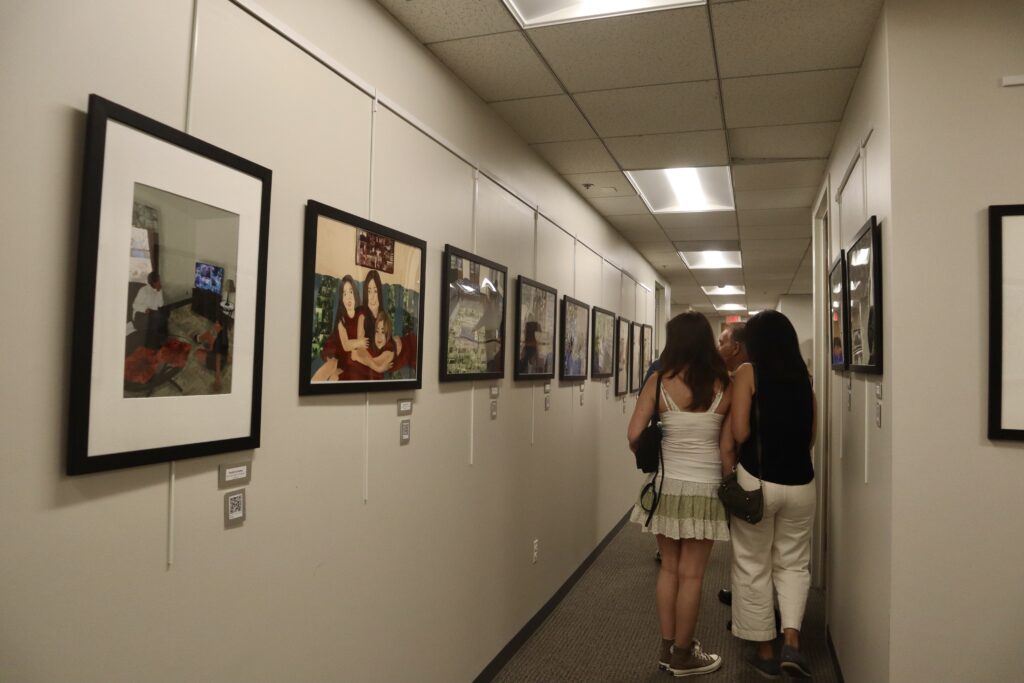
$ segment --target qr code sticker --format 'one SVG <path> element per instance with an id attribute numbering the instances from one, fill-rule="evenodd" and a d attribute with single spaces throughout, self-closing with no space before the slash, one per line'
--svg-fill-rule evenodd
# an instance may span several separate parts
<path id="1" fill-rule="evenodd" d="M 227 516 L 229 521 L 243 519 L 245 514 L 244 505 L 244 492 L 240 491 L 228 495 L 228 505 Z"/>

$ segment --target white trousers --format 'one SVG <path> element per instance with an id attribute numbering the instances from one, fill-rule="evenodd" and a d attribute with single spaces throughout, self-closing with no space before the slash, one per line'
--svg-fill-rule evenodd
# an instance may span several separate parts
<path id="1" fill-rule="evenodd" d="M 815 481 L 804 485 L 788 486 L 764 481 L 764 517 L 756 525 L 731 517 L 732 568 L 731 572 L 732 608 L 732 631 L 737 637 L 752 641 L 770 641 L 776 637 L 772 588 L 777 593 L 783 628 L 801 629 L 810 583 L 810 542 L 816 503 Z M 738 483 L 746 490 L 757 490 L 758 480 L 740 465 L 737 469 Z"/>

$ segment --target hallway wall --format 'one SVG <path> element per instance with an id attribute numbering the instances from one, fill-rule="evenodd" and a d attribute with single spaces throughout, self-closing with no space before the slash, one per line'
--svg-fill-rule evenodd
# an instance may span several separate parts
<path id="1" fill-rule="evenodd" d="M 510 353 L 496 420 L 489 419 L 489 382 L 437 383 L 440 259 L 446 241 L 508 265 L 510 290 L 520 272 L 638 321 L 653 324 L 655 272 L 577 194 L 381 8 L 370 0 L 266 2 L 279 24 L 309 38 L 329 61 L 349 69 L 546 213 L 535 222 L 533 210 L 427 136 L 319 63 L 228 0 L 197 0 L 195 74 L 189 87 L 193 2 L 106 0 L 72 4 L 51 0 L 0 5 L 1 126 L 0 197 L 0 283 L 7 294 L 0 371 L 0 549 L 0 679 L 13 681 L 392 680 L 396 671 L 416 671 L 417 681 L 471 681 L 554 592 L 626 511 L 640 482 L 623 437 L 634 400 L 615 398 L 603 382 L 574 383 L 551 382 L 551 410 L 545 412 L 543 383 L 512 382 Z M 70 478 L 63 476 L 75 254 L 86 103 L 90 91 L 176 126 L 272 169 L 261 449 L 175 463 L 173 565 L 168 567 L 168 464 Z M 428 240 L 423 389 L 414 393 L 411 445 L 398 447 L 395 393 L 297 397 L 303 210 L 310 197 Z M 246 525 L 225 532 L 216 466 L 252 458 Z M 532 539 L 540 539 L 540 562 L 531 565 Z"/>

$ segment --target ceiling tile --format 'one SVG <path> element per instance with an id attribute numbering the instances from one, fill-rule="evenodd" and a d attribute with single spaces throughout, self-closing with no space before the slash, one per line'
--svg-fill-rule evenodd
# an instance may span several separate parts
<path id="1" fill-rule="evenodd" d="M 741 240 L 758 239 L 782 239 L 805 238 L 810 237 L 811 233 L 811 228 L 810 224 L 795 225 L 761 226 L 746 227 L 741 225 L 739 231 Z"/>
<path id="2" fill-rule="evenodd" d="M 623 173 L 617 172 L 570 174 L 564 176 L 577 192 L 586 198 L 599 197 L 613 197 L 636 196 L 635 190 Z M 590 189 L 584 188 L 585 184 L 593 185 Z"/>
<path id="3" fill-rule="evenodd" d="M 702 81 L 580 93 L 574 96 L 578 105 L 600 136 L 609 137 L 718 129 L 722 128 L 722 115 L 717 80 Z"/>
<path id="4" fill-rule="evenodd" d="M 610 152 L 626 170 L 632 170 L 700 166 L 710 166 L 725 165 L 729 162 L 724 131 L 702 131 L 696 132 L 606 138 L 605 142 Z"/>
<path id="5" fill-rule="evenodd" d="M 813 186 L 820 187 L 824 178 L 826 160 L 805 160 L 770 163 L 742 164 L 732 166 L 732 175 L 735 190 L 763 190 Z"/>
<path id="6" fill-rule="evenodd" d="M 697 269 L 690 271 L 697 282 L 703 286 L 715 286 L 729 284 L 739 284 L 743 282 L 743 271 L 740 269 Z"/>
<path id="7" fill-rule="evenodd" d="M 673 241 L 673 245 L 676 250 L 685 252 L 714 250 L 719 251 L 740 251 L 740 242 L 737 240 L 700 240 L 698 241 Z"/>
<path id="8" fill-rule="evenodd" d="M 615 228 L 621 232 L 644 229 L 642 230 L 655 229 L 661 232 L 661 227 L 650 213 L 646 212 L 641 214 L 618 215 L 607 219 Z"/>
<path id="9" fill-rule="evenodd" d="M 816 122 L 841 120 L 848 99 L 858 72 L 857 68 L 841 69 L 727 79 L 723 79 L 722 86 L 726 124 L 730 128 Z"/>
<path id="10" fill-rule="evenodd" d="M 742 242 L 742 248 L 745 266 L 748 256 L 761 256 L 794 259 L 797 265 L 803 258 L 810 243 L 810 239 L 788 239 L 784 240 L 750 240 Z"/>
<path id="11" fill-rule="evenodd" d="M 627 197 L 588 198 L 589 202 L 604 216 L 609 216 L 631 214 L 637 214 L 646 211 L 646 207 L 638 196 Z"/>
<path id="12" fill-rule="evenodd" d="M 674 242 L 682 242 L 722 240 L 736 240 L 739 238 L 738 229 L 735 227 L 705 227 L 691 226 L 689 227 L 677 227 L 673 228 L 665 227 L 665 234 Z"/>
<path id="13" fill-rule="evenodd" d="M 751 0 L 743 2 L 713 4 L 710 9 L 714 28 L 716 49 L 721 76 L 725 78 L 740 76 L 860 66 L 883 0 Z"/>
<path id="14" fill-rule="evenodd" d="M 520 27 L 500 0 L 446 0 L 442 2 L 411 2 L 407 0 L 378 0 L 394 17 L 414 34 L 421 42 L 426 43 L 515 30 Z"/>
<path id="15" fill-rule="evenodd" d="M 536 143 L 586 139 L 595 136 L 593 132 L 569 97 L 565 95 L 495 102 L 491 106 L 529 143 Z"/>
<path id="16" fill-rule="evenodd" d="M 645 228 L 625 231 L 620 231 L 623 236 L 630 242 L 641 247 L 646 248 L 653 246 L 671 245 L 661 229 L 659 228 Z"/>
<path id="17" fill-rule="evenodd" d="M 739 224 L 744 227 L 790 225 L 806 225 L 809 232 L 811 224 L 811 208 L 786 208 L 784 209 L 742 210 L 737 212 Z"/>
<path id="18" fill-rule="evenodd" d="M 681 265 L 681 260 L 676 252 L 658 253 L 649 254 L 645 252 L 644 255 L 650 264 L 661 270 L 663 266 L 675 268 Z"/>
<path id="19" fill-rule="evenodd" d="M 541 144 L 532 147 L 560 174 L 572 174 L 593 172 L 614 171 L 619 168 L 601 141 L 597 139 L 582 140 Z"/>
<path id="20" fill-rule="evenodd" d="M 728 130 L 732 155 L 734 160 L 754 160 L 758 159 L 771 160 L 821 158 L 827 158 L 831 150 L 833 142 L 839 123 L 834 122 L 733 129 Z"/>
<path id="21" fill-rule="evenodd" d="M 429 46 L 436 56 L 485 101 L 506 100 L 561 94 L 563 90 L 521 32 L 510 32 L 436 43 Z"/>
<path id="22" fill-rule="evenodd" d="M 669 213 L 662 213 L 657 215 L 658 222 L 666 229 L 705 228 L 717 229 L 724 228 L 734 228 L 737 224 L 737 217 L 734 211 L 715 211 L 713 212 Z"/>
<path id="23" fill-rule="evenodd" d="M 674 10 L 649 12 L 538 28 L 528 32 L 535 44 L 570 92 L 576 92 L 717 78 L 706 8 L 694 7 Z"/>
<path id="24" fill-rule="evenodd" d="M 798 207 L 810 207 L 818 193 L 818 188 L 814 187 L 766 190 L 747 190 L 735 192 L 735 202 L 738 210 L 780 209 Z"/>

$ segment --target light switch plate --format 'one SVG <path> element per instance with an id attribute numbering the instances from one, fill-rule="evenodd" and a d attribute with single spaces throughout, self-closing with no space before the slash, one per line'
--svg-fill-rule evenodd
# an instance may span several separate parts
<path id="1" fill-rule="evenodd" d="M 497 400 L 491 400 L 490 405 L 490 416 L 492 420 L 497 419 L 498 408 L 498 404 Z"/>
<path id="2" fill-rule="evenodd" d="M 410 443 L 411 439 L 411 419 L 403 419 L 400 423 L 400 445 L 406 445 Z"/>
<path id="3" fill-rule="evenodd" d="M 413 410 L 413 402 L 411 398 L 397 399 L 397 416 L 408 416 L 412 414 Z"/>
<path id="4" fill-rule="evenodd" d="M 224 520 L 225 528 L 231 528 L 241 526 L 244 522 L 246 518 L 246 503 L 245 488 L 227 492 L 224 495 Z"/>
<path id="5" fill-rule="evenodd" d="M 242 486 L 250 483 L 251 479 L 251 462 L 241 462 L 230 464 L 223 464 L 219 465 L 219 488 L 225 488 L 231 486 Z"/>

